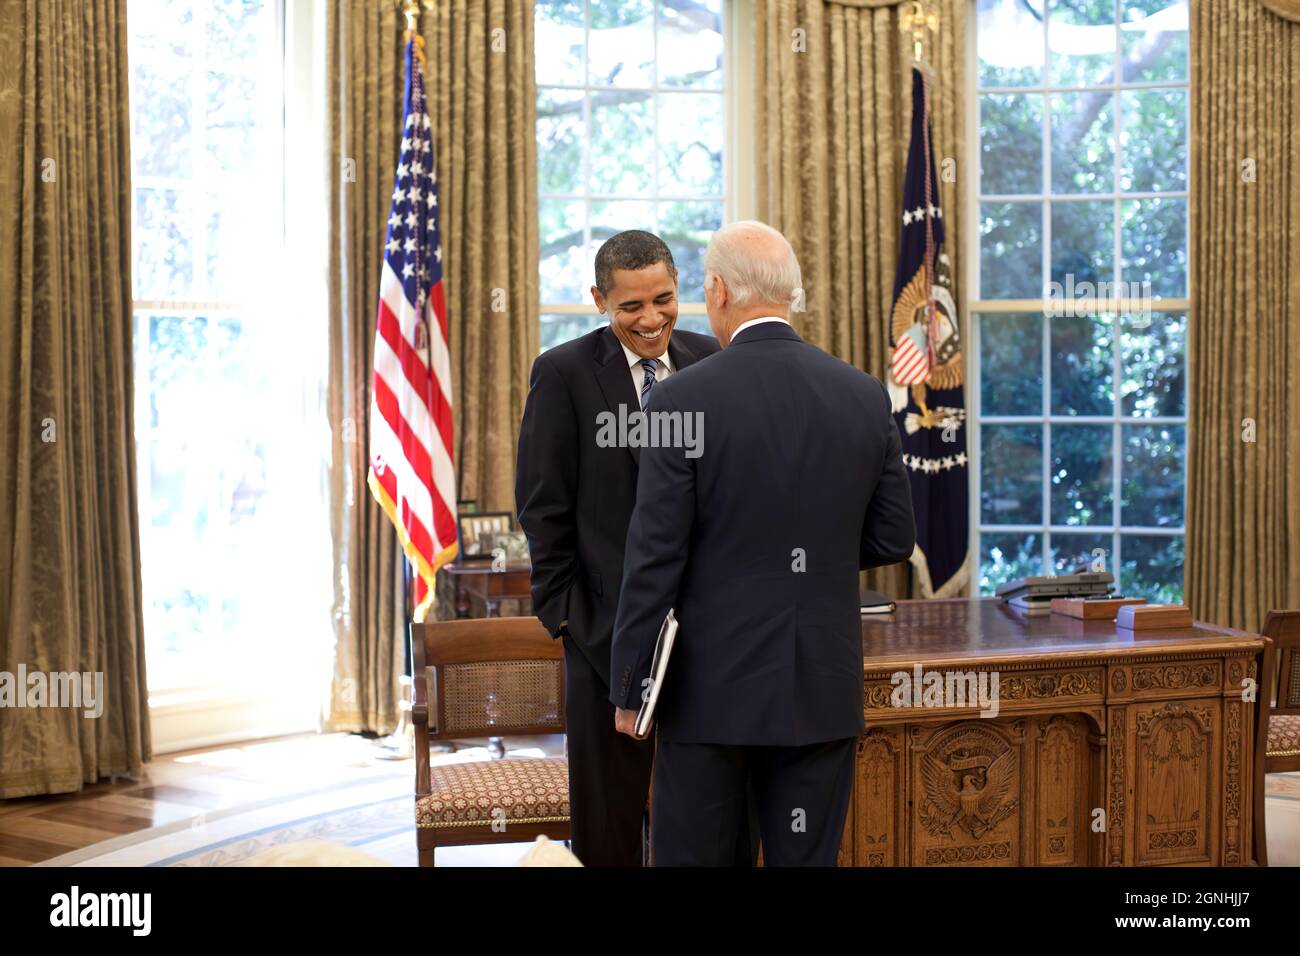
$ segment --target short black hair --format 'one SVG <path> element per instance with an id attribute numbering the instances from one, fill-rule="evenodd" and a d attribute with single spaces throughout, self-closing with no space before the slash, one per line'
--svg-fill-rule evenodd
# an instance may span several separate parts
<path id="1" fill-rule="evenodd" d="M 677 272 L 671 251 L 665 242 L 654 234 L 640 230 L 628 230 L 613 235 L 602 244 L 595 257 L 595 270 L 596 286 L 602 295 L 607 295 L 612 287 L 614 270 L 639 270 L 664 262 L 671 276 L 675 279 Z"/>

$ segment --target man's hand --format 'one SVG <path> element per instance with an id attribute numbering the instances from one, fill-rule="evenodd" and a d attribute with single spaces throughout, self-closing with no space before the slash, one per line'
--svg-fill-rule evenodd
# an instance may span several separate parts
<path id="1" fill-rule="evenodd" d="M 615 721 L 616 730 L 621 733 L 631 736 L 638 740 L 635 730 L 637 711 L 623 708 L 616 708 Z"/>

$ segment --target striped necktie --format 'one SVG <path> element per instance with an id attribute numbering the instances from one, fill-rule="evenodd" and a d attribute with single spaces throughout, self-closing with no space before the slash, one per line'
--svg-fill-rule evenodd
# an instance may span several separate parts
<path id="1" fill-rule="evenodd" d="M 641 407 L 644 408 L 649 394 L 656 381 L 657 359 L 644 359 L 640 364 L 644 371 L 644 376 L 643 383 L 641 387 Z"/>

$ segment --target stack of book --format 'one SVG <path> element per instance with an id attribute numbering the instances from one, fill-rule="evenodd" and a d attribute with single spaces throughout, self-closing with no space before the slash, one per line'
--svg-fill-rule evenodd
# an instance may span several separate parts
<path id="1" fill-rule="evenodd" d="M 1052 600 L 1059 598 L 1109 599 L 1115 582 L 1110 572 L 1083 572 L 1055 576 L 1031 576 L 1007 582 L 996 589 L 996 593 L 1005 603 L 1030 613 L 1046 614 L 1051 612 Z"/>

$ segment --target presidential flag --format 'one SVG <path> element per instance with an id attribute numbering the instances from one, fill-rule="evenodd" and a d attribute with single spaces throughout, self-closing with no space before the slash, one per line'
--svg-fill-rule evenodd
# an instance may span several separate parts
<path id="1" fill-rule="evenodd" d="M 407 34 L 404 124 L 383 260 L 374 351 L 373 389 L 370 414 L 368 487 L 395 526 L 405 554 L 415 573 L 415 622 L 423 622 L 434 600 L 436 569 L 457 555 L 457 533 L 450 364 L 438 212 L 438 197 L 431 128 L 424 94 L 422 37 Z"/>
<path id="2" fill-rule="evenodd" d="M 970 572 L 969 550 L 968 469 L 962 350 L 948 258 L 942 251 L 944 229 L 930 136 L 929 78 L 914 66 L 912 73 L 912 124 L 904 184 L 899 253 L 889 331 L 891 347 L 888 383 L 901 438 L 904 462 L 909 472 L 918 540 L 912 557 L 923 597 L 947 597 L 962 589 Z"/>

